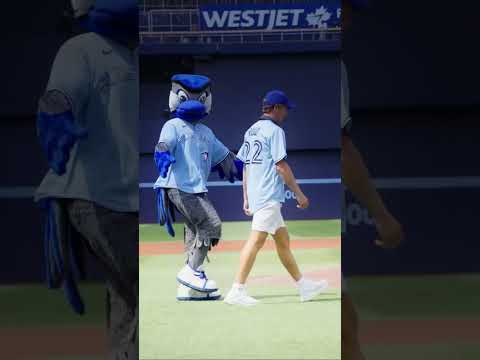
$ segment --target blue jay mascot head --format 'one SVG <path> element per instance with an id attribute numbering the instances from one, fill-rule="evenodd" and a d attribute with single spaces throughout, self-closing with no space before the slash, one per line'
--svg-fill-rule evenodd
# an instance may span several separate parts
<path id="1" fill-rule="evenodd" d="M 189 122 L 197 122 L 203 119 L 211 113 L 212 107 L 211 81 L 208 77 L 200 75 L 184 74 L 178 74 L 173 76 L 171 80 L 172 84 L 169 100 L 169 107 L 172 117 L 176 117 Z"/>
<path id="2" fill-rule="evenodd" d="M 74 18 L 78 21 L 81 26 L 89 31 L 97 33 L 123 43 L 127 43 L 138 42 L 138 31 L 139 27 L 138 22 L 139 16 L 137 0 L 71 0 L 71 4 Z"/>

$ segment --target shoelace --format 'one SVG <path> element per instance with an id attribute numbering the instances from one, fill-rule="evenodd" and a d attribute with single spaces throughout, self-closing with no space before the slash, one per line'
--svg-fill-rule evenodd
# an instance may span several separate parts
<path id="1" fill-rule="evenodd" d="M 199 277 L 201 279 L 208 280 L 206 275 L 204 271 L 197 271 L 195 274 L 195 276 Z"/>

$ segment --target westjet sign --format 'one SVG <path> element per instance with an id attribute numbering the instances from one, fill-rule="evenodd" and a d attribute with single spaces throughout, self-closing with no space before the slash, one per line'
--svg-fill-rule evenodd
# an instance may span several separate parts
<path id="1" fill-rule="evenodd" d="M 322 0 L 288 5 L 284 4 L 261 5 L 223 6 L 204 6 L 200 8 L 200 23 L 202 30 L 256 30 L 261 29 L 265 30 L 311 28 L 326 29 L 339 26 L 340 22 L 341 9 L 340 0 Z"/>

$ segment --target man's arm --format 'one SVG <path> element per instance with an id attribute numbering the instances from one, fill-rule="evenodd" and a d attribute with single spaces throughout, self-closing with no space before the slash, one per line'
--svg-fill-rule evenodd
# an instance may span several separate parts
<path id="1" fill-rule="evenodd" d="M 306 209 L 309 205 L 309 201 L 302 191 L 297 183 L 294 175 L 291 169 L 286 160 L 280 160 L 276 165 L 276 169 L 277 171 L 291 191 L 295 194 L 298 203 L 297 207 L 302 209 Z"/>
<path id="2" fill-rule="evenodd" d="M 342 148 L 341 152 L 342 170 L 342 179 L 343 183 L 352 193 L 355 197 L 369 212 L 375 221 L 380 238 L 381 239 L 376 241 L 377 245 L 384 247 L 397 247 L 404 238 L 403 230 L 400 224 L 389 212 L 373 183 L 362 156 L 348 135 L 342 135 Z"/>
<path id="3" fill-rule="evenodd" d="M 247 189 L 247 169 L 248 165 L 244 164 L 243 169 L 243 180 L 242 184 L 243 192 L 243 209 L 245 213 L 247 216 L 251 216 L 252 214 L 249 208 L 248 196 Z"/>

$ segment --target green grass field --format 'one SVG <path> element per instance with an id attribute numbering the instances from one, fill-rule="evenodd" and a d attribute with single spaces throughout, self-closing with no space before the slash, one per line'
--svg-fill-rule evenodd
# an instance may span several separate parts
<path id="1" fill-rule="evenodd" d="M 247 309 L 230 307 L 220 302 L 202 303 L 177 303 L 175 299 L 176 285 L 175 276 L 183 258 L 178 254 L 140 257 L 140 352 L 143 359 L 339 359 L 340 339 L 340 293 L 336 286 L 312 303 L 299 304 L 296 292 L 273 251 L 263 251 L 259 256 L 250 287 L 251 293 L 263 302 L 259 306 Z M 364 350 L 367 360 L 427 360 L 480 360 L 480 274 L 455 274 L 457 275 L 357 277 L 348 278 L 348 287 L 360 313 Z M 104 301 L 105 291 L 103 284 L 82 283 L 80 287 L 88 310 L 85 316 L 75 315 L 64 300 L 62 292 L 49 290 L 42 284 L 29 284 L 0 287 L 0 305 L 2 309 L 0 320 L 0 359 L 99 360 L 105 345 L 104 333 L 105 319 Z M 324 268 L 330 269 L 340 264 L 340 249 L 298 249 L 294 251 L 305 272 L 311 273 Z M 223 291 L 230 286 L 238 261 L 238 252 L 213 252 L 208 267 L 210 276 L 218 281 Z M 339 221 L 317 222 L 287 222 L 294 240 L 313 240 L 319 236 L 338 236 Z M 159 225 L 140 225 L 141 244 L 161 244 L 169 240 Z M 228 240 L 240 240 L 247 237 L 249 230 L 249 223 L 230 223 L 225 226 L 224 238 Z M 57 353 L 59 344 L 65 349 L 61 354 Z M 200 323 L 200 327 L 193 327 L 194 321 Z M 91 348 L 92 340 L 96 347 Z"/>
<path id="2" fill-rule="evenodd" d="M 140 257 L 140 359 L 340 359 L 340 289 L 336 286 L 329 289 L 327 293 L 308 303 L 300 303 L 296 289 L 273 250 L 264 250 L 259 255 L 252 273 L 249 288 L 251 294 L 261 300 L 261 304 L 251 308 L 232 307 L 221 302 L 177 302 L 175 298 L 177 286 L 175 276 L 185 260 L 183 254 L 173 254 Z M 294 253 L 302 270 L 306 273 L 335 268 L 338 276 L 340 261 L 340 248 L 316 249 L 296 249 Z M 210 256 L 211 263 L 207 264 L 207 274 L 218 282 L 223 294 L 231 285 L 238 263 L 239 252 L 212 252 Z M 298 239 L 314 241 L 320 237 L 340 236 L 340 221 L 300 221 L 288 223 L 293 242 Z M 249 223 L 224 223 L 223 238 L 227 240 L 240 240 L 248 238 Z M 140 225 L 140 238 L 142 242 L 163 242 L 168 240 L 163 229 L 154 225 Z"/>
<path id="3" fill-rule="evenodd" d="M 381 360 L 385 359 L 396 360 L 423 360 L 427 359 L 444 360 L 480 360 L 480 297 L 480 274 L 453 274 L 451 275 L 427 275 L 364 277 L 359 276 L 347 279 L 349 292 L 358 309 L 364 336 L 364 352 L 368 360 Z"/>

